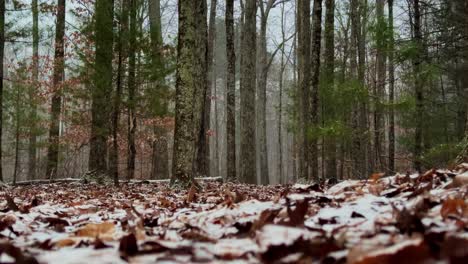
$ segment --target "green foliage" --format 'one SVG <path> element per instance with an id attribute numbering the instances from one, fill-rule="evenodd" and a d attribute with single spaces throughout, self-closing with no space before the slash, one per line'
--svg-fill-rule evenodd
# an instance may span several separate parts
<path id="1" fill-rule="evenodd" d="M 457 155 L 462 151 L 464 145 L 462 141 L 457 143 L 439 144 L 425 151 L 421 159 L 425 164 L 429 164 L 434 167 L 444 167 L 451 162 L 456 159 Z"/>

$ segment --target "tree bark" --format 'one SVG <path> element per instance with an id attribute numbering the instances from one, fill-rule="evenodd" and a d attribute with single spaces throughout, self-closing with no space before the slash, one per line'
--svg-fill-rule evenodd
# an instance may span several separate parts
<path id="1" fill-rule="evenodd" d="M 112 80 L 113 75 L 112 71 L 113 45 L 113 1 L 103 0 L 96 0 L 95 7 L 95 12 L 96 22 L 95 33 L 96 45 L 93 82 L 94 86 L 92 89 L 92 119 L 90 145 L 89 170 L 100 174 L 107 175 L 108 171 L 106 162 L 107 152 L 107 139 L 109 135 L 109 122 L 111 110 L 111 105 L 107 102 L 112 92 Z"/>
<path id="2" fill-rule="evenodd" d="M 227 181 L 234 181 L 237 179 L 236 174 L 236 141 L 235 134 L 236 136 L 235 117 L 235 85 L 236 79 L 235 74 L 236 70 L 235 67 L 236 62 L 234 30 L 234 0 L 226 0 L 226 9 L 225 13 L 226 29 L 226 42 L 227 64 L 227 73 L 226 80 L 227 98 L 226 111 L 227 115 L 226 119 L 227 147 Z"/>
<path id="3" fill-rule="evenodd" d="M 334 24 L 335 0 L 326 0 L 325 4 L 326 8 L 324 39 L 325 37 L 324 74 L 325 87 L 330 91 L 329 93 L 333 95 L 335 94 L 334 91 L 334 65 L 335 55 Z M 333 179 L 337 178 L 336 144 L 336 140 L 335 135 L 333 135 L 325 141 L 326 155 L 327 155 L 326 170 L 327 177 L 324 178 Z M 326 106 L 328 110 L 327 111 L 333 121 L 336 119 L 336 110 L 333 104 L 328 106 Z"/>
<path id="4" fill-rule="evenodd" d="M 311 118 L 310 122 L 312 130 L 315 130 L 319 125 L 319 91 L 320 61 L 321 41 L 322 27 L 321 29 L 322 15 L 322 0 L 314 0 L 312 24 L 313 22 L 312 33 L 312 42 L 311 59 L 312 65 L 311 84 L 312 92 L 311 96 L 310 117 Z M 318 135 L 311 135 L 309 145 L 308 143 L 309 150 L 311 178 L 318 182 L 320 180 L 319 176 L 318 153 Z"/>
<path id="5" fill-rule="evenodd" d="M 51 105 L 51 121 L 49 129 L 49 142 L 46 173 L 48 178 L 53 179 L 58 173 L 59 149 L 60 123 L 60 117 L 62 101 L 62 87 L 64 79 L 64 47 L 65 25 L 65 17 L 66 11 L 65 0 L 58 0 L 55 40 L 54 68 L 53 77 L 53 93 Z"/>
<path id="6" fill-rule="evenodd" d="M 178 5 L 179 13 L 179 21 L 176 84 L 175 125 L 174 142 L 173 165 L 173 175 L 171 181 L 172 185 L 187 187 L 191 184 L 193 178 L 196 171 L 196 160 L 199 135 L 201 124 L 201 118 L 203 107 L 204 93 L 207 83 L 207 49 L 206 0 L 180 0 Z"/>
<path id="7" fill-rule="evenodd" d="M 160 0 L 149 0 L 149 12 L 151 36 L 152 56 L 151 61 L 153 66 L 152 69 L 153 76 L 155 83 L 155 87 L 158 91 L 159 98 L 157 100 L 158 104 L 157 105 L 160 111 L 157 111 L 157 116 L 163 118 L 167 113 L 167 87 L 165 83 L 166 69 L 162 53 L 163 45 L 161 26 L 161 13 Z M 154 133 L 156 138 L 153 144 L 152 178 L 163 179 L 169 178 L 169 170 L 168 161 L 169 163 L 167 129 L 162 125 L 157 124 L 154 128 Z"/>
<path id="8" fill-rule="evenodd" d="M 240 156 L 240 180 L 245 183 L 257 184 L 256 163 L 256 141 L 255 118 L 256 109 L 255 102 L 255 78 L 256 38 L 256 12 L 257 8 L 256 1 L 246 1 L 244 9 L 244 21 L 242 30 L 241 51 L 242 53 L 241 58 L 240 95 L 241 99 L 240 112 L 241 127 L 240 128 L 241 137 Z"/>
<path id="9" fill-rule="evenodd" d="M 422 59 L 423 53 L 423 49 L 421 25 L 421 20 L 420 5 L 419 0 L 413 0 L 413 5 L 414 19 L 413 24 L 414 40 L 417 50 L 417 52 L 413 62 L 413 65 L 415 77 L 415 91 L 416 109 L 415 128 L 414 159 L 414 168 L 420 173 L 422 169 L 421 160 L 422 149 L 423 131 L 423 123 L 424 101 L 423 88 L 421 76 Z"/>
<path id="10" fill-rule="evenodd" d="M 129 9 L 130 17 L 129 42 L 129 49 L 128 92 L 128 149 L 127 172 L 127 180 L 134 179 L 135 165 L 136 151 L 135 138 L 137 126 L 136 113 L 136 58 L 137 48 L 136 50 L 137 42 L 137 5 L 136 0 L 130 0 L 130 5 Z"/>
<path id="11" fill-rule="evenodd" d="M 382 148 L 383 123 L 382 104 L 381 100 L 384 98 L 386 78 L 386 52 L 387 48 L 386 43 L 387 43 L 386 36 L 386 21 L 384 14 L 385 0 L 377 0 L 376 5 L 377 26 L 376 39 L 376 71 L 377 75 L 376 86 L 374 97 L 374 156 L 375 170 L 380 171 L 383 169 Z"/>
<path id="12" fill-rule="evenodd" d="M 112 124 L 112 147 L 109 154 L 110 164 L 110 174 L 113 176 L 114 182 L 117 186 L 119 179 L 119 175 L 118 171 L 119 167 L 119 148 L 118 135 L 120 115 L 122 88 L 125 75 L 125 62 L 127 57 L 128 41 L 128 20 L 129 0 L 122 0 L 122 4 L 120 14 L 120 21 L 118 39 L 117 48 L 118 58 L 117 77 L 116 90 L 113 103 Z"/>
<path id="13" fill-rule="evenodd" d="M 5 33 L 5 0 L 0 0 L 0 181 L 4 181 L 3 177 L 2 156 L 2 152 L 3 146 L 2 142 L 3 128 L 3 87 L 4 71 L 3 67 L 4 61 L 4 55 Z"/>
<path id="14" fill-rule="evenodd" d="M 32 78 L 33 84 L 30 90 L 29 98 L 30 102 L 30 122 L 28 153 L 28 176 L 30 180 L 36 179 L 36 167 L 37 145 L 37 129 L 36 125 L 37 119 L 36 89 L 39 90 L 39 84 L 38 80 L 39 76 L 39 40 L 38 11 L 38 0 L 32 0 L 31 4 L 32 10 L 32 17 L 33 23 L 32 27 L 33 47 L 32 70 Z"/>
<path id="15" fill-rule="evenodd" d="M 208 83 L 204 96 L 203 109 L 201 128 L 199 134 L 199 140 L 197 160 L 197 174 L 204 176 L 209 176 L 210 172 L 210 145 L 207 133 L 210 128 L 211 105 L 212 95 L 212 91 L 216 81 L 214 69 L 214 44 L 216 36 L 216 14 L 217 0 L 211 0 L 209 21 L 208 30 L 208 35 L 207 58 L 208 64 L 207 77 Z"/>
<path id="16" fill-rule="evenodd" d="M 298 116 L 298 127 L 299 131 L 297 140 L 297 144 L 299 160 L 299 178 L 308 179 L 309 157 L 307 149 L 309 125 L 308 115 L 309 111 L 310 94 L 309 90 L 311 78 L 310 77 L 311 62 L 310 51 L 311 38 L 310 21 L 310 0 L 298 0 L 297 13 L 297 21 L 298 43 L 297 49 L 298 65 L 298 99 L 299 103 Z"/>
<path id="17" fill-rule="evenodd" d="M 395 99 L 394 92 L 395 94 L 395 78 L 394 55 L 394 43 L 393 8 L 393 0 L 388 0 L 388 18 L 390 37 L 389 41 L 388 56 L 389 85 L 389 100 L 390 106 L 389 115 L 388 148 L 388 169 L 391 173 L 395 171 L 395 113 L 393 104 Z"/>

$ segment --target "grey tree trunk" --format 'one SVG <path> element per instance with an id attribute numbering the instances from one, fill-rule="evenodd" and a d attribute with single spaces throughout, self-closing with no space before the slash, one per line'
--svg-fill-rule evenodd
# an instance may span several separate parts
<path id="1" fill-rule="evenodd" d="M 107 152 L 107 139 L 109 135 L 111 106 L 108 102 L 108 98 L 111 98 L 113 73 L 112 74 L 113 42 L 113 1 L 103 0 L 96 0 L 95 9 L 96 24 L 95 31 L 96 46 L 94 68 L 94 74 L 93 78 L 94 86 L 92 90 L 92 114 L 89 165 L 89 170 L 101 174 L 107 175 L 108 171 L 106 162 Z"/>
<path id="2" fill-rule="evenodd" d="M 365 119 L 365 103 L 358 99 L 352 112 L 351 121 L 353 132 L 352 138 L 351 155 L 353 161 L 351 173 L 352 177 L 365 178 L 367 174 L 366 167 L 366 147 L 364 142 L 365 138 L 363 134 L 365 131 L 365 122 L 363 123 Z M 351 26 L 351 38 L 350 61 L 350 69 L 352 78 L 358 82 L 359 86 L 364 90 L 364 71 L 362 68 L 363 57 L 364 55 L 361 44 L 363 42 L 361 32 L 361 15 L 359 11 L 359 0 L 351 0 L 350 6 Z M 359 65 L 357 60 L 359 56 Z"/>
<path id="3" fill-rule="evenodd" d="M 4 55 L 5 33 L 5 0 L 0 0 L 0 181 L 4 181 L 3 177 L 2 156 L 2 149 L 3 149 L 2 138 L 3 132 L 2 134 L 3 128 L 3 87 L 4 71 L 3 67 L 4 59 Z"/>
<path id="4" fill-rule="evenodd" d="M 128 149 L 127 172 L 127 180 L 134 179 L 136 153 L 135 136 L 137 127 L 136 110 L 136 57 L 137 49 L 136 51 L 137 41 L 137 5 L 136 0 L 130 0 L 130 4 L 129 8 L 130 18 L 129 41 L 129 55 L 128 84 L 128 130 Z"/>
<path id="5" fill-rule="evenodd" d="M 122 88 L 125 75 L 125 62 L 127 58 L 128 40 L 128 20 L 129 0 L 122 0 L 122 4 L 120 12 L 120 21 L 117 48 L 118 58 L 117 77 L 116 90 L 113 101 L 112 124 L 112 146 L 109 155 L 109 162 L 110 164 L 109 169 L 116 185 L 118 184 L 119 178 L 118 167 L 119 169 L 119 152 L 118 135 L 120 115 Z"/>
<path id="6" fill-rule="evenodd" d="M 376 41 L 376 74 L 377 74 L 375 91 L 374 96 L 374 151 L 373 153 L 375 166 L 375 170 L 380 171 L 384 168 L 383 153 L 382 151 L 383 123 L 382 102 L 380 101 L 384 98 L 386 79 L 386 52 L 387 48 L 386 31 L 386 20 L 384 14 L 385 0 L 377 0 L 376 5 L 377 24 Z"/>
<path id="7" fill-rule="evenodd" d="M 421 20 L 420 5 L 419 0 L 413 0 L 413 5 L 414 19 L 413 23 L 414 41 L 417 48 L 417 54 L 414 59 L 413 64 L 413 68 L 415 76 L 415 89 L 416 111 L 415 131 L 414 156 L 414 168 L 420 173 L 422 169 L 421 160 L 422 149 L 423 131 L 423 117 L 422 119 L 424 108 L 424 100 L 423 87 L 422 83 L 421 74 L 423 50 L 423 41 L 421 27 Z"/>
<path id="8" fill-rule="evenodd" d="M 240 180 L 245 183 L 249 183 L 253 184 L 257 183 L 256 164 L 256 142 L 255 119 L 255 73 L 256 43 L 256 12 L 257 8 L 256 1 L 246 1 L 244 9 L 244 21 L 242 29 L 241 51 L 242 53 L 241 57 L 240 96 L 240 117 L 241 123 L 240 132 L 241 136 L 240 149 Z"/>
<path id="9" fill-rule="evenodd" d="M 161 92 L 157 94 L 163 95 L 158 100 L 158 105 L 161 109 L 156 113 L 161 117 L 167 116 L 167 101 L 165 96 L 167 95 L 167 87 L 165 83 L 166 69 L 162 53 L 163 43 L 161 27 L 161 11 L 160 0 L 149 0 L 149 12 L 151 36 L 152 57 L 151 60 L 152 64 L 153 78 L 155 82 L 154 88 Z M 161 125 L 155 125 L 154 130 L 156 138 L 153 144 L 153 154 L 151 178 L 156 179 L 164 179 L 169 178 L 169 167 L 168 142 L 167 129 Z"/>
<path id="10" fill-rule="evenodd" d="M 31 4 L 33 25 L 32 26 L 33 48 L 32 69 L 32 73 L 33 89 L 30 89 L 29 99 L 30 103 L 30 122 L 31 120 L 29 131 L 28 159 L 29 160 L 28 167 L 28 177 L 32 180 L 36 178 L 37 136 L 36 137 L 37 131 L 36 123 L 37 116 L 36 95 L 37 97 L 36 89 L 39 90 L 39 84 L 38 80 L 39 76 L 39 40 L 38 11 L 38 0 L 32 0 Z"/>
<path id="11" fill-rule="evenodd" d="M 180 0 L 178 5 L 179 13 L 179 21 L 176 84 L 175 119 L 174 147 L 173 160 L 173 175 L 171 181 L 172 185 L 188 187 L 191 183 L 196 171 L 197 148 L 201 123 L 201 118 L 203 107 L 204 93 L 207 83 L 207 49 L 206 0 Z"/>
<path id="12" fill-rule="evenodd" d="M 227 98 L 226 111 L 227 115 L 226 119 L 227 147 L 227 181 L 233 181 L 237 179 L 236 174 L 236 159 L 235 116 L 235 80 L 236 82 L 235 74 L 236 68 L 235 70 L 236 56 L 235 52 L 234 23 L 234 0 L 226 0 L 226 9 L 225 13 L 226 29 L 226 42 L 227 64 L 226 84 L 227 94 Z"/>
<path id="13" fill-rule="evenodd" d="M 275 0 L 268 0 L 265 7 L 263 3 L 259 4 L 260 12 L 260 30 L 258 42 L 258 51 L 257 55 L 258 59 L 257 64 L 258 71 L 257 84 L 257 93 L 258 99 L 257 112 L 257 135 L 258 139 L 260 171 L 260 182 L 265 185 L 269 184 L 268 158 L 266 133 L 266 90 L 268 75 L 268 71 L 269 67 L 268 63 L 267 44 L 266 36 L 268 17 Z"/>
<path id="14" fill-rule="evenodd" d="M 395 113 L 393 105 L 395 98 L 394 94 L 395 92 L 395 78 L 394 55 L 394 43 L 393 8 L 393 0 L 388 0 L 388 18 L 390 37 L 389 42 L 388 55 L 389 89 L 389 98 L 390 108 L 389 113 L 388 150 L 388 169 L 391 173 L 395 171 Z"/>
<path id="15" fill-rule="evenodd" d="M 207 77 L 208 83 L 204 96 L 202 121 L 199 136 L 199 141 L 197 159 L 197 172 L 199 175 L 208 176 L 210 175 L 210 146 L 207 132 L 210 128 L 212 90 L 216 81 L 214 67 L 214 43 L 216 36 L 216 16 L 217 0 L 211 0 L 209 21 L 208 28 L 208 35 L 207 58 L 208 64 Z M 217 164 L 216 159 L 214 164 Z"/>
<path id="16" fill-rule="evenodd" d="M 312 92 L 311 96 L 310 117 L 311 118 L 310 123 L 312 128 L 318 127 L 319 123 L 319 91 L 320 61 L 321 41 L 322 27 L 321 29 L 322 15 L 322 0 L 314 0 L 312 24 L 313 22 L 312 31 L 312 40 L 311 61 L 312 65 L 311 84 Z M 317 181 L 319 181 L 318 148 L 318 139 L 317 135 L 311 135 L 309 145 L 308 143 L 309 150 L 311 178 Z"/>
<path id="17" fill-rule="evenodd" d="M 310 26 L 310 0 L 298 0 L 297 13 L 297 21 L 298 43 L 297 49 L 298 67 L 298 95 L 299 107 L 298 111 L 299 121 L 298 127 L 299 131 L 297 141 L 298 154 L 299 162 L 298 175 L 300 178 L 307 179 L 309 175 L 308 171 L 309 165 L 309 157 L 307 149 L 306 151 L 309 123 L 307 114 L 309 113 L 310 91 L 310 67 L 311 69 L 310 56 L 311 33 Z"/>
<path id="18" fill-rule="evenodd" d="M 66 12 L 65 5 L 65 0 L 58 0 L 55 39 L 54 67 L 53 74 L 53 86 L 54 90 L 51 105 L 51 121 L 49 129 L 49 141 L 46 172 L 47 177 L 54 178 L 57 174 L 59 158 L 59 144 L 60 122 L 60 117 L 62 101 L 62 87 L 64 79 L 64 46 L 65 24 L 65 16 Z"/>
<path id="19" fill-rule="evenodd" d="M 335 0 L 326 0 L 325 3 L 326 9 L 324 39 L 325 37 L 324 72 L 324 78 L 325 84 L 326 89 L 330 90 L 330 94 L 334 94 L 334 63 L 335 57 L 334 24 Z M 325 141 L 326 155 L 327 155 L 326 164 L 326 173 L 327 175 L 323 178 L 332 179 L 336 179 L 337 177 L 336 145 L 336 140 L 335 136 L 332 136 Z M 326 106 L 328 114 L 332 120 L 336 120 L 336 110 L 334 104 Z"/>

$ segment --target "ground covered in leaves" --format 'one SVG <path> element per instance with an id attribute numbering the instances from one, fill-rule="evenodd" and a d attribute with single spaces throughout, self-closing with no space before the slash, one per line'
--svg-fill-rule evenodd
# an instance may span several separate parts
<path id="1" fill-rule="evenodd" d="M 0 263 L 128 263 L 297 263 L 468 263 L 468 164 L 463 164 L 455 170 L 431 170 L 423 174 L 410 174 L 385 177 L 376 173 L 371 179 L 362 181 L 348 180 L 337 183 L 284 186 L 259 186 L 202 182 L 202 190 L 193 187 L 186 191 L 173 191 L 166 184 L 146 182 L 123 184 L 119 187 L 77 183 L 41 184 L 35 186 L 5 187 L 0 190 Z"/>

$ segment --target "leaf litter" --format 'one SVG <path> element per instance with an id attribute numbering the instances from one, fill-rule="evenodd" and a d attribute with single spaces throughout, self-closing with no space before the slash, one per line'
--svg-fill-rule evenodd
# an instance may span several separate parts
<path id="1" fill-rule="evenodd" d="M 167 183 L 133 182 L 118 187 L 76 183 L 44 184 L 4 188 L 0 193 L 0 263 L 32 264 L 37 263 L 181 263 L 397 263 L 468 263 L 468 186 L 465 179 L 468 174 L 468 164 L 463 164 L 453 171 L 433 169 L 421 174 L 385 176 L 379 173 L 371 176 L 369 180 L 347 180 L 334 184 L 299 184 L 288 186 L 259 186 L 205 181 L 200 184 L 202 189 L 193 187 L 186 191 L 170 189 Z"/>

